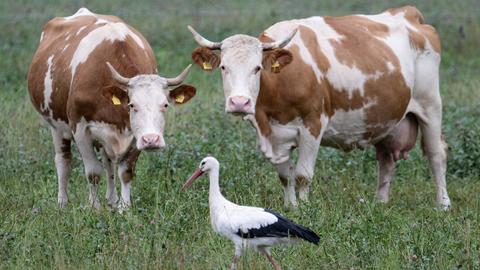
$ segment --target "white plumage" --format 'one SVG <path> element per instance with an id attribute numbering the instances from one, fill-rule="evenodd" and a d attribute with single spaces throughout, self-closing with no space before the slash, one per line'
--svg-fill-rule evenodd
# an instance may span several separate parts
<path id="1" fill-rule="evenodd" d="M 231 240 L 235 246 L 235 254 L 232 260 L 232 269 L 235 269 L 237 261 L 243 249 L 250 248 L 258 251 L 264 254 L 276 269 L 281 269 L 280 267 L 272 257 L 270 251 L 270 247 L 279 244 L 284 244 L 293 242 L 301 238 L 318 245 L 319 238 L 314 232 L 307 228 L 294 223 L 288 219 L 271 210 L 257 207 L 241 206 L 233 203 L 229 201 L 221 194 L 219 184 L 219 162 L 213 157 L 207 157 L 202 160 L 199 167 L 187 181 L 181 189 L 185 189 L 192 185 L 195 180 L 205 173 L 208 173 L 210 182 L 209 195 L 210 218 L 213 230 L 223 236 Z"/>

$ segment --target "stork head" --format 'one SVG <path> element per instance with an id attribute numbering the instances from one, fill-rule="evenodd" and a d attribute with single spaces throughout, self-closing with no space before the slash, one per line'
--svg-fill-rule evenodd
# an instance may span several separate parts
<path id="1" fill-rule="evenodd" d="M 218 170 L 219 168 L 219 163 L 217 159 L 213 157 L 209 156 L 202 160 L 199 166 L 195 172 L 191 175 L 182 187 L 182 191 L 186 189 L 192 185 L 194 181 L 203 175 L 203 174 L 215 169 Z"/>

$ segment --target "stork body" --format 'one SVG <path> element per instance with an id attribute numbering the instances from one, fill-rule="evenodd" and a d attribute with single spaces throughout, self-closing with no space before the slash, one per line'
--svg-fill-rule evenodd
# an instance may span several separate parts
<path id="1" fill-rule="evenodd" d="M 314 244 L 318 244 L 320 238 L 314 232 L 303 226 L 296 224 L 273 210 L 256 207 L 244 206 L 238 205 L 228 200 L 221 194 L 219 184 L 219 163 L 214 157 L 208 157 L 203 159 L 199 168 L 184 185 L 183 189 L 189 187 L 195 179 L 207 172 L 210 180 L 209 197 L 209 201 L 211 224 L 214 231 L 223 236 L 231 240 L 235 246 L 235 253 L 232 260 L 231 268 L 235 270 L 238 259 L 241 255 L 242 251 L 246 249 L 252 249 L 262 253 L 267 257 L 275 269 L 281 269 L 277 262 L 271 256 L 270 248 L 275 245 L 292 243 L 297 241 L 301 238 Z"/>

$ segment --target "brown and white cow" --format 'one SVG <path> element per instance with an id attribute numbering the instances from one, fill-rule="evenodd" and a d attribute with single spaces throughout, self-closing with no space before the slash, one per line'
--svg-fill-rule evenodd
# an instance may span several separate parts
<path id="1" fill-rule="evenodd" d="M 109 205 L 116 207 L 118 199 L 115 187 L 115 168 L 118 164 L 118 175 L 121 181 L 121 197 L 119 208 L 124 209 L 130 206 L 130 190 L 136 161 L 142 149 L 162 149 L 165 145 L 163 135 L 165 123 L 165 113 L 170 104 L 183 104 L 194 96 L 196 91 L 194 87 L 181 84 L 188 72 L 190 65 L 177 78 L 163 78 L 157 74 L 157 66 L 153 51 L 144 37 L 136 30 L 115 16 L 94 14 L 86 8 L 82 8 L 72 16 L 54 18 L 45 25 L 41 37 L 39 46 L 33 58 L 28 77 L 28 86 L 32 103 L 50 126 L 55 149 L 55 162 L 58 178 L 58 204 L 63 207 L 67 202 L 67 182 L 71 168 L 71 140 L 74 139 L 83 160 L 86 176 L 90 185 L 89 203 L 96 208 L 101 207 L 97 194 L 97 188 L 103 168 L 107 171 L 107 200 Z M 102 157 L 102 163 L 97 159 L 95 148 L 99 150 Z"/>
<path id="2" fill-rule="evenodd" d="M 382 201 L 388 201 L 390 183 L 394 175 L 395 163 L 401 157 L 406 158 L 409 150 L 414 146 L 419 125 L 422 136 L 422 140 L 437 186 L 436 201 L 447 208 L 450 204 L 445 182 L 446 164 L 446 151 L 441 132 L 442 106 L 439 88 L 440 40 L 434 28 L 424 23 L 423 15 L 413 6 L 390 9 L 377 15 L 356 15 L 337 17 L 317 17 L 279 22 L 268 28 L 257 38 L 245 35 L 234 35 L 219 42 L 211 42 L 189 27 L 195 39 L 203 47 L 193 50 L 192 57 L 193 61 L 207 71 L 220 67 L 223 79 L 226 112 L 245 115 L 255 128 L 260 149 L 276 167 L 285 191 L 285 201 L 287 205 L 297 205 L 295 190 L 297 186 L 300 199 L 307 200 L 310 182 L 314 172 L 316 158 L 320 144 L 346 150 L 375 146 L 379 168 L 377 196 Z M 294 169 L 291 159 L 291 151 L 298 147 L 298 161 Z M 221 50 L 220 57 L 213 50 Z"/>

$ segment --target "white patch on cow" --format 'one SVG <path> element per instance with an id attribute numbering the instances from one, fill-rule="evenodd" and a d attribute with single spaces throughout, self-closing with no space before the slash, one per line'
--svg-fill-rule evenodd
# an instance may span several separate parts
<path id="1" fill-rule="evenodd" d="M 44 32 L 42 30 L 40 38 L 40 42 L 43 40 L 44 36 Z"/>
<path id="2" fill-rule="evenodd" d="M 88 58 L 91 52 L 95 50 L 98 45 L 105 41 L 111 41 L 109 42 L 119 41 L 123 41 L 129 36 L 137 43 L 140 48 L 145 49 L 144 43 L 141 38 L 129 29 L 127 25 L 121 22 L 116 23 L 108 23 L 93 30 L 84 37 L 82 39 L 73 55 L 70 63 L 70 67 L 72 76 L 72 83 L 78 65 L 86 61 Z"/>
<path id="3" fill-rule="evenodd" d="M 87 26 L 82 26 L 82 28 L 81 26 L 77 32 L 76 32 L 75 36 L 78 36 L 86 27 Z"/>
<path id="4" fill-rule="evenodd" d="M 63 53 L 70 45 L 71 44 L 66 44 L 62 50 L 61 53 Z"/>
<path id="5" fill-rule="evenodd" d="M 393 62 L 387 61 L 387 66 L 389 73 L 391 73 L 395 71 L 395 66 L 391 63 Z"/>
<path id="6" fill-rule="evenodd" d="M 66 17 L 63 18 L 66 20 L 72 20 L 80 16 L 95 16 L 97 15 L 93 13 L 86 8 L 84 7 L 82 7 L 74 14 L 70 16 Z"/>
<path id="7" fill-rule="evenodd" d="M 121 213 L 124 211 L 128 210 L 131 204 L 130 196 L 131 192 L 131 181 L 125 183 L 124 181 L 120 181 L 121 183 L 121 196 L 118 207 L 119 212 Z M 119 164 L 118 169 L 118 175 L 121 177 L 126 170 L 128 169 L 127 165 L 122 163 L 123 164 Z"/>
<path id="8" fill-rule="evenodd" d="M 43 118 L 48 124 L 54 128 L 57 133 L 61 135 L 62 138 L 67 139 L 72 139 L 72 132 L 68 123 L 62 120 L 58 119 L 54 119 L 50 116 L 51 117 L 44 116 Z"/>
<path id="9" fill-rule="evenodd" d="M 50 109 L 49 105 L 51 102 L 51 97 L 53 90 L 53 78 L 52 73 L 53 59 L 54 55 L 52 55 L 48 58 L 47 63 L 47 71 L 45 75 L 44 82 L 44 102 L 42 110 L 45 111 L 49 111 L 50 118 L 51 116 L 52 118 L 52 113 Z"/>
<path id="10" fill-rule="evenodd" d="M 287 161 L 290 157 L 291 149 L 297 146 L 298 142 L 298 135 L 300 134 L 300 130 L 305 127 L 301 118 L 298 117 L 286 124 L 281 124 L 277 121 L 272 119 L 270 121 L 270 125 L 272 132 L 268 138 L 262 134 L 254 116 L 252 115 L 246 115 L 243 119 L 249 121 L 255 129 L 257 134 L 257 144 L 264 156 L 270 160 L 274 164 L 279 164 Z"/>
<path id="11" fill-rule="evenodd" d="M 110 22 L 110 21 L 100 18 L 99 17 L 95 23 L 96 24 L 106 24 Z"/>
<path id="12" fill-rule="evenodd" d="M 335 110 L 331 118 L 328 126 L 323 135 L 323 140 L 327 142 L 328 145 L 335 145 L 347 147 L 351 145 L 357 145 L 361 147 L 365 147 L 368 146 L 368 142 L 364 140 L 363 136 L 367 130 L 368 127 L 366 123 L 366 113 L 367 109 L 377 104 L 377 101 L 370 101 L 361 108 L 346 111 L 342 109 Z"/>
<path id="13" fill-rule="evenodd" d="M 102 122 L 91 121 L 87 123 L 87 127 L 91 135 L 92 139 L 101 143 L 107 155 L 111 157 L 117 158 L 122 156 L 129 148 L 134 138 L 132 133 L 127 127 L 124 131 L 119 131 L 114 125 Z"/>

